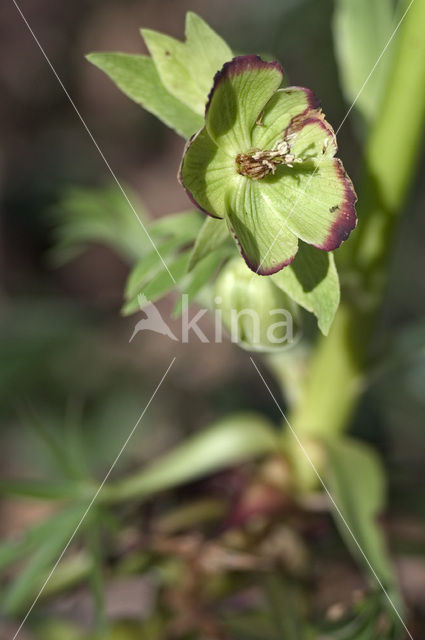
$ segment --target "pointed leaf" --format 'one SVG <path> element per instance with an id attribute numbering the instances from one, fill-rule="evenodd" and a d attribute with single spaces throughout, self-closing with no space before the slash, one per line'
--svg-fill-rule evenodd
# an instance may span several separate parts
<path id="1" fill-rule="evenodd" d="M 338 275 L 332 253 L 321 251 L 304 243 L 300 243 L 298 252 L 292 264 L 278 273 L 272 276 L 273 282 L 284 291 L 298 304 L 317 317 L 320 330 L 327 336 L 340 300 L 340 292 Z"/>
<path id="2" fill-rule="evenodd" d="M 365 563 L 365 558 L 359 550 L 359 546 L 382 582 L 388 589 L 395 589 L 395 580 L 392 568 L 388 557 L 385 543 L 376 519 L 384 507 L 385 497 L 385 477 L 380 461 L 374 451 L 366 445 L 347 438 L 329 441 L 327 445 L 328 461 L 328 475 L 329 489 L 345 520 L 358 543 L 358 547 L 349 531 L 339 515 L 335 512 L 335 521 L 342 535 L 353 554 L 369 572 L 369 568 Z"/>
<path id="3" fill-rule="evenodd" d="M 182 237 L 177 237 L 157 245 L 158 251 L 153 250 L 141 259 L 132 270 L 129 275 L 125 288 L 125 296 L 127 300 L 136 297 L 150 281 L 160 273 L 165 270 L 166 271 L 162 260 L 165 260 L 169 269 L 172 262 L 172 257 L 183 245 L 187 243 Z"/>
<path id="4" fill-rule="evenodd" d="M 55 513 L 52 516 L 26 529 L 19 538 L 14 537 L 11 541 L 7 540 L 0 544 L 0 571 L 17 561 L 22 559 L 33 548 L 43 542 L 51 529 L 55 526 L 56 520 L 61 517 L 61 514 Z"/>
<path id="5" fill-rule="evenodd" d="M 174 289 L 177 284 L 171 279 L 170 274 L 164 267 L 145 285 L 142 283 L 140 290 L 135 287 L 134 297 L 127 302 L 123 307 L 121 311 L 122 315 L 129 315 L 140 310 L 137 296 L 142 293 L 149 301 L 153 303 L 166 294 Z M 182 279 L 186 272 L 190 253 L 187 251 L 178 256 L 167 265 L 174 279 L 177 283 Z"/>
<path id="6" fill-rule="evenodd" d="M 219 265 L 227 254 L 227 250 L 219 249 L 200 260 L 192 270 L 186 274 L 179 286 L 181 293 L 186 295 L 188 303 L 192 301 L 202 289 L 206 286 L 217 270 Z M 183 299 L 180 297 L 173 311 L 173 316 L 179 316 L 182 312 Z"/>
<path id="7" fill-rule="evenodd" d="M 205 257 L 223 245 L 229 237 L 229 231 L 227 226 L 223 220 L 219 220 L 209 217 L 207 217 L 196 239 L 189 261 L 188 270 L 190 271 Z"/>
<path id="8" fill-rule="evenodd" d="M 278 438 L 272 425 L 261 416 L 249 413 L 242 413 L 228 416 L 187 440 L 140 473 L 109 487 L 105 487 L 104 499 L 111 501 L 144 497 L 177 486 L 275 450 L 278 445 Z"/>
<path id="9" fill-rule="evenodd" d="M 50 257 L 55 265 L 62 264 L 73 258 L 86 248 L 92 242 L 104 244 L 120 254 L 127 261 L 133 261 L 142 255 L 146 250 L 150 250 L 152 245 L 140 222 L 147 223 L 147 213 L 135 193 L 125 184 L 124 189 L 136 211 L 136 215 L 116 185 L 112 185 L 101 188 L 89 188 L 75 187 L 67 188 L 60 196 L 58 203 L 54 205 L 51 216 L 54 225 L 55 245 L 50 252 Z"/>
<path id="10" fill-rule="evenodd" d="M 90 487 L 74 482 L 58 483 L 58 482 L 27 480 L 14 481 L 4 481 L 0 482 L 0 496 L 31 498 L 50 500 L 70 499 L 74 498 L 85 497 Z"/>
<path id="11" fill-rule="evenodd" d="M 120 53 L 99 53 L 88 54 L 87 58 L 90 62 L 105 72 L 125 94 L 185 138 L 191 137 L 203 124 L 203 118 L 167 91 L 161 81 L 152 59 L 146 56 Z"/>
<path id="12" fill-rule="evenodd" d="M 33 599 L 41 585 L 41 577 L 44 571 L 56 561 L 78 524 L 84 512 L 84 506 L 74 506 L 57 515 L 55 519 L 55 524 L 41 543 L 25 567 L 7 590 L 2 599 L 2 611 L 7 614 L 17 613 Z"/>
<path id="13" fill-rule="evenodd" d="M 163 84 L 170 93 L 197 113 L 203 116 L 209 91 L 212 85 L 215 73 L 222 67 L 224 63 L 232 58 L 232 52 L 225 42 L 199 16 L 189 11 L 186 17 L 186 42 L 184 43 L 161 33 L 147 29 L 142 29 L 142 35 L 151 54 Z"/>
<path id="14" fill-rule="evenodd" d="M 197 114 L 202 116 L 205 105 L 203 102 L 205 98 L 197 85 L 196 80 L 192 78 L 191 71 L 187 63 L 185 46 L 183 42 L 179 41 L 172 37 L 154 30 L 148 29 L 142 29 L 141 34 L 152 58 L 161 81 L 166 89 L 170 94 Z"/>
<path id="15" fill-rule="evenodd" d="M 232 51 L 225 41 L 199 16 L 195 13 L 190 11 L 186 15 L 185 36 L 186 34 L 186 47 L 188 54 L 188 62 L 190 65 L 194 76 L 197 80 L 205 97 L 203 115 L 204 115 L 206 100 L 211 89 L 215 75 L 227 61 L 230 61 L 233 57 Z"/>

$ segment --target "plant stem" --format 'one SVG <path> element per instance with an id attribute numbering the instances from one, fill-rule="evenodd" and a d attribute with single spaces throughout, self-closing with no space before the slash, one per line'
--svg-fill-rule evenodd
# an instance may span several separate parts
<path id="1" fill-rule="evenodd" d="M 364 173 L 359 192 L 358 216 L 359 224 L 352 240 L 339 252 L 345 266 L 349 264 L 353 272 L 351 286 L 344 291 L 344 300 L 337 313 L 331 333 L 327 338 L 320 337 L 315 350 L 301 400 L 290 417 L 291 424 L 301 439 L 334 437 L 347 429 L 363 385 L 362 381 L 367 370 L 369 347 L 376 319 L 386 282 L 393 237 L 397 221 L 413 178 L 421 146 L 425 112 L 425 0 L 415 0 L 401 26 L 394 61 L 381 111 L 370 135 L 365 152 Z M 295 464 L 301 486 L 311 486 L 313 479 L 312 470 L 293 448 Z"/>

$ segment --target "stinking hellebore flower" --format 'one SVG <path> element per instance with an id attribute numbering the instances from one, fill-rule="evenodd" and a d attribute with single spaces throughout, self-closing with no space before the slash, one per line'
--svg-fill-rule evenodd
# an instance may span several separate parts
<path id="1" fill-rule="evenodd" d="M 284 73 L 278 62 L 266 62 L 254 55 L 235 57 L 216 74 L 206 107 L 205 126 L 188 141 L 178 177 L 194 203 L 207 214 L 225 220 L 248 266 L 258 274 L 268 275 L 278 271 L 292 262 L 297 252 L 298 239 L 327 251 L 335 250 L 348 236 L 356 224 L 355 204 L 356 194 L 340 160 L 335 157 L 337 146 L 334 131 L 326 121 L 315 96 L 310 90 L 299 87 L 280 88 Z"/>

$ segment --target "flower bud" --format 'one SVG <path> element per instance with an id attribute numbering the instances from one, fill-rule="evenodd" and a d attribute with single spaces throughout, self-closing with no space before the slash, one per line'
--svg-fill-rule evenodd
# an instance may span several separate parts
<path id="1" fill-rule="evenodd" d="M 241 258 L 234 258 L 226 264 L 216 280 L 215 295 L 216 314 L 220 313 L 222 321 L 230 334 L 231 341 L 248 350 L 255 351 L 272 351 L 286 349 L 298 341 L 300 334 L 298 307 L 289 297 L 274 284 L 271 278 L 257 275 L 252 272 Z"/>

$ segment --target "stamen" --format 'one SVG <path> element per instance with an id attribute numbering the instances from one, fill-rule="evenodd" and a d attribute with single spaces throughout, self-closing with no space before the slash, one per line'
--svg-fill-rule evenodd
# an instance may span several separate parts
<path id="1" fill-rule="evenodd" d="M 237 172 L 254 180 L 258 180 L 275 173 L 277 165 L 285 165 L 292 168 L 294 163 L 298 163 L 302 162 L 302 158 L 298 158 L 290 151 L 298 134 L 292 133 L 276 144 L 272 150 L 253 150 L 247 153 L 239 154 L 235 157 Z"/>

